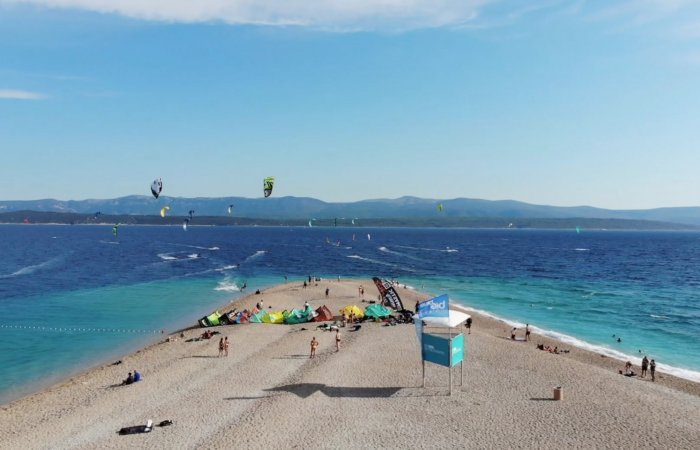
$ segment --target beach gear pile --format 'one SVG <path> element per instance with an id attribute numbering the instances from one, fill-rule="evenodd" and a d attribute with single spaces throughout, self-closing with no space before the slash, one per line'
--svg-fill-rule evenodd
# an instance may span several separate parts
<path id="1" fill-rule="evenodd" d="M 325 305 L 313 310 L 309 304 L 303 309 L 297 309 L 277 311 L 267 311 L 256 308 L 249 310 L 238 311 L 234 309 L 226 313 L 215 312 L 199 320 L 199 326 L 206 327 L 233 324 L 255 323 L 278 324 L 297 324 L 311 322 L 321 322 L 334 320 L 334 316 L 330 309 Z M 363 310 L 356 305 L 348 305 L 340 310 L 340 314 L 347 319 L 352 317 L 357 321 L 369 320 L 398 323 L 411 323 L 413 313 L 409 311 L 401 311 L 395 312 L 380 304 L 371 303 Z"/>

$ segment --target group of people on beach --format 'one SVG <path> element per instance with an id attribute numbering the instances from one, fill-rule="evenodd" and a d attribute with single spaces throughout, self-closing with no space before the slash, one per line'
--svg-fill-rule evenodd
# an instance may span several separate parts
<path id="1" fill-rule="evenodd" d="M 316 352 L 319 345 L 319 341 L 313 335 L 310 345 L 310 354 L 309 358 L 315 358 Z M 340 330 L 336 328 L 335 340 L 336 352 L 339 352 L 340 348 L 341 340 Z"/>
<path id="2" fill-rule="evenodd" d="M 229 343 L 228 336 L 227 336 L 220 338 L 219 345 L 219 350 L 218 357 L 224 356 L 227 357 L 229 352 Z"/>
<path id="3" fill-rule="evenodd" d="M 648 371 L 651 376 L 651 381 L 655 381 L 656 363 L 654 359 L 649 360 L 646 355 L 642 358 L 641 367 L 641 372 L 640 377 L 645 378 Z M 622 374 L 628 377 L 632 377 L 637 375 L 633 370 L 633 366 L 631 361 L 627 361 L 624 367 L 624 370 L 618 370 L 619 374 Z"/>
<path id="4" fill-rule="evenodd" d="M 122 381 L 121 385 L 129 385 L 142 380 L 142 375 L 136 370 L 134 370 L 133 373 L 129 372 L 127 377 L 126 379 Z"/>
<path id="5" fill-rule="evenodd" d="M 531 331 L 529 327 L 529 324 L 526 324 L 525 331 L 525 341 L 529 341 L 530 337 Z M 510 339 L 512 340 L 516 340 L 516 335 L 517 329 L 515 326 L 511 331 Z"/>

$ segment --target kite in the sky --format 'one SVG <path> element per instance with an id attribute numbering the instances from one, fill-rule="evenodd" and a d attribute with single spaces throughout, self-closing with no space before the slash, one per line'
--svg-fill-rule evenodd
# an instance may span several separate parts
<path id="1" fill-rule="evenodd" d="M 185 219 L 182 226 L 184 231 L 187 231 L 188 224 L 190 220 L 191 219 Z"/>
<path id="2" fill-rule="evenodd" d="M 193 210 L 189 210 L 188 215 L 189 213 L 189 218 L 192 219 L 193 215 L 196 212 Z"/>
<path id="3" fill-rule="evenodd" d="M 234 206 L 235 205 L 231 204 L 228 207 L 228 213 L 229 215 L 232 214 L 232 213 Z"/>
<path id="4" fill-rule="evenodd" d="M 313 218 L 309 220 L 308 225 L 310 227 L 312 227 L 312 223 L 317 220 L 314 218 Z"/>
<path id="5" fill-rule="evenodd" d="M 266 198 L 270 196 L 272 192 L 275 180 L 274 177 L 266 177 L 264 180 L 264 197 Z"/>
<path id="6" fill-rule="evenodd" d="M 165 218 L 164 217 L 166 216 L 166 212 L 170 210 L 170 207 L 168 206 L 164 206 L 166 207 L 161 208 L 160 213 L 161 217 Z"/>
<path id="7" fill-rule="evenodd" d="M 163 186 L 162 180 L 163 179 L 159 178 L 154 180 L 151 186 L 151 191 L 153 196 L 157 199 L 159 196 L 162 190 Z"/>
<path id="8" fill-rule="evenodd" d="M 118 236 L 118 229 L 120 225 L 119 223 L 118 223 L 114 225 L 112 230 L 113 234 L 115 237 Z"/>

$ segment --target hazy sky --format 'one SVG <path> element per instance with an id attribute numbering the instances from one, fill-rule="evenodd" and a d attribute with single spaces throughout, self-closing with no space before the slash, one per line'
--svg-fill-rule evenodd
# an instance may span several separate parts
<path id="1" fill-rule="evenodd" d="M 152 178 L 162 177 L 166 196 L 262 196 L 262 179 L 270 174 L 278 179 L 273 196 L 309 196 L 332 202 L 399 197 L 512 199 L 542 204 L 635 208 L 700 205 L 700 2 L 679 0 L 581 1 L 531 0 L 0 0 L 0 199 L 83 199 L 148 194 Z"/>

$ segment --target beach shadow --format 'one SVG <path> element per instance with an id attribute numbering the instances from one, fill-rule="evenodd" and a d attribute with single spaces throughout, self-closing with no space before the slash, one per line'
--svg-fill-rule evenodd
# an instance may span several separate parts
<path id="1" fill-rule="evenodd" d="M 194 355 L 190 356 L 186 356 L 182 357 L 182 359 L 189 358 L 219 358 L 218 356 L 212 355 Z"/>
<path id="2" fill-rule="evenodd" d="M 538 397 L 540 398 L 535 397 L 531 397 L 530 400 L 533 401 L 555 401 L 554 398 L 548 397 Z"/>
<path id="3" fill-rule="evenodd" d="M 337 398 L 388 398 L 392 397 L 398 392 L 404 388 L 400 387 L 338 387 L 317 383 L 300 383 L 281 386 L 264 390 L 270 392 L 285 392 L 290 393 L 302 398 L 306 398 L 317 392 L 321 392 L 328 397 Z"/>
<path id="4" fill-rule="evenodd" d="M 274 357 L 270 359 L 310 359 L 308 354 L 303 355 L 301 354 L 296 354 L 292 355 L 287 355 L 278 357 Z"/>
<path id="5" fill-rule="evenodd" d="M 224 400 L 250 400 L 263 399 L 273 397 L 271 396 L 253 396 L 251 397 L 225 397 Z"/>

